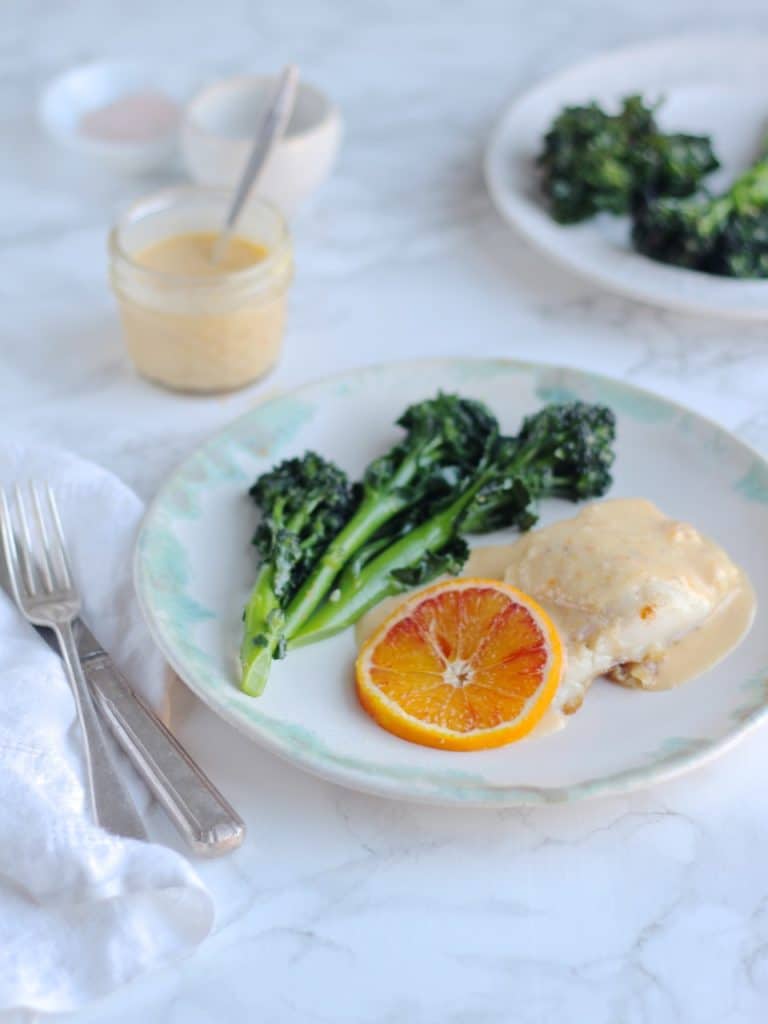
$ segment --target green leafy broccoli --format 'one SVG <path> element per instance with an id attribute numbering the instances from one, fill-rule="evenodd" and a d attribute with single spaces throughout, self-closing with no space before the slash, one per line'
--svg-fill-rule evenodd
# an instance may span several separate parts
<path id="1" fill-rule="evenodd" d="M 719 275 L 741 278 L 768 278 L 768 151 L 760 160 L 737 179 L 728 191 L 718 196 L 699 196 L 688 199 L 657 199 L 640 206 L 635 214 L 632 238 L 637 251 L 658 261 Z"/>
<path id="2" fill-rule="evenodd" d="M 336 577 L 348 561 L 388 523 L 409 509 L 417 508 L 441 495 L 450 494 L 474 468 L 498 435 L 498 424 L 494 416 L 482 403 L 448 394 L 440 394 L 435 398 L 410 406 L 397 422 L 407 431 L 404 439 L 368 466 L 359 489 L 359 504 L 343 529 L 332 541 L 288 608 L 286 617 L 289 637 L 296 632 L 330 591 Z"/>
<path id="3" fill-rule="evenodd" d="M 538 520 L 537 503 L 544 497 L 555 496 L 574 501 L 601 496 L 610 485 L 616 422 L 610 409 L 578 402 L 549 406 L 525 420 L 517 437 L 495 437 L 468 477 L 446 498 L 432 502 L 421 522 L 408 523 L 392 537 L 373 542 L 365 556 L 351 561 L 340 575 L 327 601 L 296 630 L 289 630 L 289 646 L 299 646 L 329 637 L 357 621 L 367 610 L 385 598 L 426 582 L 440 574 L 459 572 L 468 552 L 462 533 L 485 532 L 512 526 L 527 530 Z"/>
<path id="4" fill-rule="evenodd" d="M 575 502 L 601 496 L 611 485 L 611 467 L 614 459 L 615 417 L 608 407 L 579 402 L 550 404 L 524 420 L 519 434 L 502 442 L 510 449 L 500 454 L 499 467 L 507 467 L 506 471 L 497 472 L 478 490 L 461 523 L 463 532 L 483 533 L 513 525 L 522 530 L 530 528 L 539 518 L 535 507 L 542 497 L 558 497 Z"/>
<path id="5" fill-rule="evenodd" d="M 294 635 L 330 592 L 339 573 L 353 559 L 369 558 L 387 531 L 401 529 L 409 510 L 426 508 L 437 498 L 451 494 L 474 469 L 498 435 L 498 422 L 483 403 L 441 393 L 435 398 L 409 406 L 397 422 L 407 433 L 391 450 L 370 464 L 354 493 L 356 499 L 351 513 L 347 516 L 346 494 L 339 508 L 342 522 L 323 531 L 323 540 L 308 551 L 301 535 L 296 543 L 289 525 L 287 535 L 271 528 L 273 494 L 286 494 L 290 513 L 298 509 L 303 516 L 305 480 L 290 467 L 284 474 L 274 470 L 258 480 L 251 491 L 262 508 L 269 539 L 260 576 L 246 610 L 243 649 L 243 689 L 250 693 L 261 693 L 266 682 L 272 657 L 282 653 L 286 638 Z M 290 592 L 276 595 L 272 578 L 286 560 Z M 325 523 L 328 511 L 322 506 L 309 512 L 304 529 L 310 531 L 314 518 Z M 302 555 L 294 566 L 296 548 Z M 262 585 L 261 573 L 269 574 Z"/>
<path id="6" fill-rule="evenodd" d="M 244 629 L 241 647 L 242 688 L 255 696 L 262 691 L 273 657 L 283 657 L 286 645 L 285 624 L 285 607 L 309 573 L 324 549 L 343 526 L 351 511 L 353 500 L 346 474 L 340 469 L 311 451 L 302 457 L 286 460 L 259 478 L 249 492 L 261 512 L 261 520 L 252 540 L 260 556 L 260 570 L 244 611 Z"/>
<path id="7" fill-rule="evenodd" d="M 596 103 L 565 108 L 555 119 L 544 138 L 543 149 L 537 160 L 541 175 L 541 184 L 554 219 L 561 223 L 576 223 L 599 213 L 626 214 L 639 202 L 661 195 L 684 197 L 694 192 L 704 176 L 719 166 L 709 139 L 704 136 L 661 132 L 655 121 L 655 108 L 646 106 L 640 95 L 625 97 L 619 114 L 609 115 Z"/>

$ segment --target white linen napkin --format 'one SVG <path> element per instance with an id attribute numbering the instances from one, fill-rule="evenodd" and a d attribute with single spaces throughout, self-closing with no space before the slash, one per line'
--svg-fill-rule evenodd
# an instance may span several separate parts
<path id="1" fill-rule="evenodd" d="M 59 660 L 0 591 L 0 1011 L 23 1008 L 50 1012 L 76 1009 L 142 973 L 194 948 L 213 928 L 213 901 L 188 863 L 176 852 L 158 845 L 113 837 L 91 823 L 86 811 L 79 733 L 72 698 Z M 58 450 L 5 444 L 0 445 L 0 486 L 27 479 L 50 481 L 56 490 L 75 574 L 84 602 L 83 616 L 126 674 L 158 708 L 165 691 L 163 662 L 144 628 L 133 594 L 131 571 L 133 539 L 143 510 L 138 497 L 105 470 Z M 148 793 L 137 785 L 138 803 L 148 803 Z"/>

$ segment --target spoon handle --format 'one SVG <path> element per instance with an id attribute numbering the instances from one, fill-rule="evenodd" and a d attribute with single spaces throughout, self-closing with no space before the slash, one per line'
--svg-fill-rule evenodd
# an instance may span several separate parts
<path id="1" fill-rule="evenodd" d="M 240 214 L 250 193 L 269 157 L 276 143 L 283 134 L 286 128 L 293 109 L 298 81 L 298 69 L 293 65 L 288 65 L 281 74 L 271 101 L 268 106 L 226 219 L 224 227 L 214 244 L 213 261 L 217 264 L 225 253 Z"/>

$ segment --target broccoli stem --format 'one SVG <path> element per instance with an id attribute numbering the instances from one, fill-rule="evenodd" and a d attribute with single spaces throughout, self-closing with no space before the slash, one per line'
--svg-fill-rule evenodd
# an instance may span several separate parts
<path id="1" fill-rule="evenodd" d="M 260 571 L 247 603 L 244 615 L 244 628 L 240 654 L 242 669 L 241 687 L 248 695 L 257 696 L 262 693 L 267 681 L 273 659 L 285 641 L 284 616 L 274 589 L 274 570 L 271 564 L 263 567 Z"/>
<path id="2" fill-rule="evenodd" d="M 334 539 L 318 562 L 316 567 L 290 603 L 285 614 L 286 635 L 290 640 L 311 616 L 331 589 L 339 573 L 345 564 L 382 526 L 407 507 L 411 503 L 402 490 L 418 473 L 424 454 L 423 450 L 404 459 L 391 484 L 391 492 L 384 496 L 374 489 L 365 494 L 357 510 L 347 524 Z"/>
<path id="3" fill-rule="evenodd" d="M 439 552 L 458 532 L 462 514 L 492 473 L 492 468 L 476 477 L 457 499 L 391 545 L 367 563 L 359 573 L 345 573 L 328 601 L 314 612 L 296 632 L 289 631 L 289 649 L 320 641 L 336 634 L 356 622 L 365 612 L 385 598 L 401 592 L 408 588 L 395 576 L 396 571 L 415 565 L 425 554 Z"/>
<path id="4" fill-rule="evenodd" d="M 314 570 L 289 605 L 285 617 L 287 636 L 292 637 L 312 614 L 332 587 L 339 572 L 351 556 L 376 533 L 379 528 L 406 506 L 407 502 L 395 494 L 382 498 L 374 493 L 364 499 L 354 516 L 331 543 Z"/>

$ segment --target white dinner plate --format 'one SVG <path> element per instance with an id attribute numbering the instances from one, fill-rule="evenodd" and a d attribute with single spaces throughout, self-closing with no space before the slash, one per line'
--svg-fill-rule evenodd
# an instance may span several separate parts
<path id="1" fill-rule="evenodd" d="M 400 435 L 394 423 L 406 405 L 446 389 L 488 402 L 506 431 L 516 431 L 522 417 L 548 401 L 574 398 L 609 403 L 618 417 L 618 440 L 612 496 L 646 496 L 671 515 L 688 520 L 720 542 L 753 579 L 760 605 L 768 599 L 768 464 L 723 429 L 672 403 L 619 382 L 581 372 L 502 360 L 450 360 L 398 364 L 356 371 L 315 383 L 258 406 L 207 442 L 172 474 L 150 507 L 136 545 L 136 580 L 139 597 L 156 640 L 179 675 L 212 709 L 256 741 L 300 767 L 345 786 L 390 796 L 445 804 L 488 805 L 552 803 L 643 787 L 714 757 L 765 716 L 768 699 L 768 633 L 758 623 L 738 649 L 709 673 L 672 691 L 646 694 L 598 681 L 563 731 L 486 752 L 447 752 L 410 744 L 380 729 L 358 705 L 353 685 L 354 640 L 352 631 L 295 652 L 276 664 L 264 695 L 256 700 L 238 691 L 237 661 L 242 608 L 257 567 L 250 541 L 257 514 L 245 492 L 254 478 L 277 461 L 313 449 L 335 460 L 354 477 Z M 555 500 L 544 503 L 542 523 L 574 514 L 575 506 Z M 482 543 L 503 539 L 495 534 Z"/>
<path id="2" fill-rule="evenodd" d="M 485 161 L 486 182 L 494 202 L 503 217 L 532 243 L 562 264 L 606 288 L 650 303 L 681 310 L 751 319 L 768 318 L 768 281 L 742 281 L 681 269 L 655 262 L 631 250 L 629 219 L 602 215 L 577 225 L 560 225 L 551 218 L 540 195 L 534 162 L 549 124 L 563 107 L 595 100 L 613 110 L 625 95 L 641 92 L 648 102 L 664 99 L 657 118 L 664 129 L 709 134 L 723 166 L 706 180 L 708 187 L 720 190 L 759 155 L 768 133 L 768 36 L 712 34 L 680 37 L 618 50 L 577 65 L 546 80 L 513 100 L 504 110 L 488 144 Z"/>

